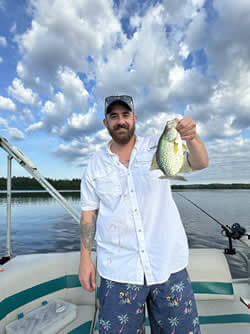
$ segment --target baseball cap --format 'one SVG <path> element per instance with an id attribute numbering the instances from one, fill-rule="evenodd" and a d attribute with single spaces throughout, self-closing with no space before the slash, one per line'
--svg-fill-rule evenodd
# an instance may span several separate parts
<path id="1" fill-rule="evenodd" d="M 126 106 L 127 107 L 133 112 L 134 112 L 134 108 L 133 99 L 131 96 L 125 95 L 119 95 L 117 96 L 109 96 L 105 98 L 105 116 L 109 111 L 109 109 L 113 104 L 118 103 L 119 103 Z"/>

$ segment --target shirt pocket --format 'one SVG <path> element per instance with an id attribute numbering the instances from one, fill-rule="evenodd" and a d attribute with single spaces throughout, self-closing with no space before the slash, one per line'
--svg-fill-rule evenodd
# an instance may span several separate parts
<path id="1" fill-rule="evenodd" d="M 145 151 L 137 153 L 136 157 L 135 158 L 135 165 L 134 163 L 135 168 L 143 169 L 148 170 L 150 170 L 152 162 L 153 157 L 155 152 L 153 150 L 151 151 Z"/>
<path id="2" fill-rule="evenodd" d="M 112 200 L 112 198 L 122 195 L 122 191 L 120 182 L 119 177 L 116 170 L 115 170 L 111 168 L 110 169 L 106 169 L 98 174 L 94 179 L 94 180 L 96 184 L 96 191 L 101 200 Z"/>
<path id="3" fill-rule="evenodd" d="M 147 151 L 143 151 L 138 153 L 135 159 L 135 166 L 134 164 L 136 174 L 147 175 L 149 179 L 156 180 L 158 180 L 159 176 L 161 176 L 164 174 L 163 173 L 160 169 L 152 170 L 151 169 L 152 162 L 156 149 L 148 149 Z"/>

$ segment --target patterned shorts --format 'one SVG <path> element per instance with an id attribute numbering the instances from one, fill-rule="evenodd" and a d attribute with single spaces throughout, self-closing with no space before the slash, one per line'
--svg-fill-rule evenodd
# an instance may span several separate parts
<path id="1" fill-rule="evenodd" d="M 178 272 L 171 274 L 170 278 L 164 283 L 147 286 L 144 278 L 144 285 L 140 285 L 121 283 L 102 278 L 101 276 L 100 293 L 99 297 L 100 303 L 100 307 L 98 320 L 99 334 L 145 334 L 145 303 L 147 303 L 149 322 L 151 329 L 151 334 L 200 334 L 200 328 L 198 314 L 191 283 L 186 268 Z"/>

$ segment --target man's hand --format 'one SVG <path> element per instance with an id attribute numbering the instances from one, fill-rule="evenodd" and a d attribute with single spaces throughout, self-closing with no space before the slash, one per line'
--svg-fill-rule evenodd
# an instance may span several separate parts
<path id="1" fill-rule="evenodd" d="M 182 140 L 190 141 L 194 139 L 195 138 L 197 134 L 196 129 L 196 123 L 192 118 L 188 117 L 185 117 L 181 120 L 180 120 L 176 118 L 175 120 L 179 122 L 178 123 L 176 127 L 176 129 L 180 134 Z"/>
<path id="2" fill-rule="evenodd" d="M 91 292 L 95 291 L 96 287 L 96 270 L 95 266 L 91 260 L 90 258 L 89 260 L 85 260 L 80 262 L 79 271 L 79 279 L 81 284 L 84 289 L 90 292 Z"/>
<path id="3" fill-rule="evenodd" d="M 178 123 L 176 127 L 177 130 L 180 134 L 182 140 L 186 140 L 187 145 L 189 150 L 188 157 L 188 161 L 193 171 L 194 170 L 199 170 L 208 167 L 208 154 L 204 143 L 199 136 L 196 131 L 196 124 L 194 120 L 189 117 L 185 117 L 181 120 L 175 118 Z"/>

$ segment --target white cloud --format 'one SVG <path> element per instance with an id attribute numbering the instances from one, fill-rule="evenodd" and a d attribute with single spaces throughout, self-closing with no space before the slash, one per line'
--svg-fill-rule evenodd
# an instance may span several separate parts
<path id="1" fill-rule="evenodd" d="M 24 135 L 22 131 L 16 128 L 8 128 L 8 134 L 11 139 L 18 140 L 22 140 L 24 139 Z"/>
<path id="2" fill-rule="evenodd" d="M 44 123 L 41 121 L 39 121 L 39 122 L 31 124 L 25 131 L 28 133 L 28 132 L 32 132 L 43 128 L 44 127 Z"/>
<path id="3" fill-rule="evenodd" d="M 80 79 L 76 74 L 76 73 L 68 68 L 62 69 L 61 67 L 58 71 L 58 84 L 59 86 L 62 90 L 65 96 L 71 101 L 72 101 L 72 104 L 77 106 L 83 110 L 87 108 L 88 92 L 85 88 L 83 83 Z"/>
<path id="4" fill-rule="evenodd" d="M 27 108 L 25 108 L 22 110 L 22 114 L 20 115 L 20 119 L 26 123 L 30 123 L 34 121 L 34 117 L 31 110 Z"/>
<path id="5" fill-rule="evenodd" d="M 40 103 L 38 94 L 34 93 L 31 88 L 24 88 L 23 84 L 21 80 L 17 78 L 15 78 L 12 83 L 12 86 L 9 86 L 8 89 L 8 93 L 14 98 L 18 101 L 24 104 L 37 105 L 41 104 Z"/>
<path id="6" fill-rule="evenodd" d="M 0 97 L 0 109 L 2 109 L 8 111 L 14 111 L 16 110 L 16 106 L 13 101 L 9 98 L 8 98 L 1 96 Z"/>
<path id="7" fill-rule="evenodd" d="M 16 128 L 11 127 L 10 128 L 7 120 L 1 117 L 0 118 L 0 125 L 2 125 L 5 129 L 6 132 L 7 130 L 7 134 L 10 139 L 18 140 L 22 140 L 24 139 L 24 135 L 22 131 Z"/>
<path id="8" fill-rule="evenodd" d="M 74 138 L 88 134 L 94 133 L 98 131 L 102 125 L 101 124 L 101 120 L 98 116 L 97 111 L 94 107 L 89 109 L 87 113 L 82 114 L 78 114 L 74 113 L 68 118 L 66 125 L 62 128 L 60 132 L 60 136 L 67 140 L 70 138 Z"/>
<path id="9" fill-rule="evenodd" d="M 16 37 L 20 50 L 23 55 L 23 68 L 29 68 L 29 76 L 37 76 L 38 72 L 43 74 L 44 77 L 52 79 L 56 77 L 57 70 L 61 66 L 66 66 L 77 72 L 79 71 L 86 72 L 91 65 L 88 61 L 89 56 L 93 58 L 99 57 L 99 53 L 103 49 L 109 50 L 116 40 L 116 33 L 120 31 L 120 22 L 114 15 L 112 8 L 112 2 L 104 0 L 83 1 L 73 0 L 69 2 L 66 0 L 52 2 L 49 0 L 32 0 L 32 11 L 33 18 L 31 26 L 25 33 Z"/>
<path id="10" fill-rule="evenodd" d="M 78 166 L 86 166 L 88 160 L 91 155 L 92 154 L 97 151 L 101 149 L 105 144 L 105 142 L 101 141 L 100 143 L 99 140 L 95 137 L 85 136 L 78 139 L 74 139 L 68 144 L 60 144 L 56 150 L 54 150 L 54 154 L 59 158 L 73 165 Z M 97 132 L 97 137 L 103 136 L 103 133 Z"/>
<path id="11" fill-rule="evenodd" d="M 103 145 L 109 136 L 107 130 L 102 126 L 104 96 L 116 94 L 131 94 L 135 101 L 135 109 L 138 116 L 137 133 L 143 135 L 158 134 L 167 120 L 179 114 L 193 117 L 197 121 L 199 134 L 204 138 L 209 146 L 211 157 L 216 156 L 209 143 L 215 143 L 221 150 L 220 155 L 227 154 L 221 143 L 228 144 L 227 148 L 230 153 L 230 143 L 236 147 L 233 140 L 249 135 L 250 125 L 249 105 L 250 101 L 250 48 L 249 39 L 250 23 L 249 19 L 250 9 L 249 0 L 216 0 L 209 2 L 209 13 L 204 0 L 163 0 L 152 5 L 152 1 L 146 0 L 142 3 L 134 0 L 125 0 L 119 3 L 103 0 L 84 1 L 75 0 L 69 1 L 31 0 L 31 12 L 32 21 L 27 30 L 16 38 L 21 54 L 17 67 L 18 81 L 24 90 L 29 89 L 40 94 L 45 102 L 40 111 L 34 111 L 34 119 L 31 114 L 20 112 L 27 132 L 42 130 L 54 135 L 59 140 L 66 140 L 68 144 L 62 143 L 55 152 L 58 157 L 77 164 L 84 164 L 90 152 Z"/>
<path id="12" fill-rule="evenodd" d="M 2 126 L 7 128 L 8 127 L 8 123 L 7 120 L 1 117 L 0 118 L 0 123 Z"/>
<path id="13" fill-rule="evenodd" d="M 0 36 L 0 46 L 5 47 L 7 47 L 7 41 L 5 37 L 4 36 Z"/>
<path id="14" fill-rule="evenodd" d="M 3 61 L 3 58 L 1 56 L 0 58 L 0 63 L 4 62 Z"/>
<path id="15" fill-rule="evenodd" d="M 16 23 L 15 23 L 11 26 L 10 31 L 11 33 L 15 34 L 16 32 L 16 26 L 17 28 Z"/>
<path id="16" fill-rule="evenodd" d="M 66 116 L 70 114 L 70 110 L 68 108 L 67 102 L 63 93 L 62 92 L 58 92 L 54 97 L 54 101 L 47 101 L 44 105 L 41 111 L 44 115 L 44 119 L 49 129 L 53 128 L 53 126 L 59 126 L 63 123 Z"/>

